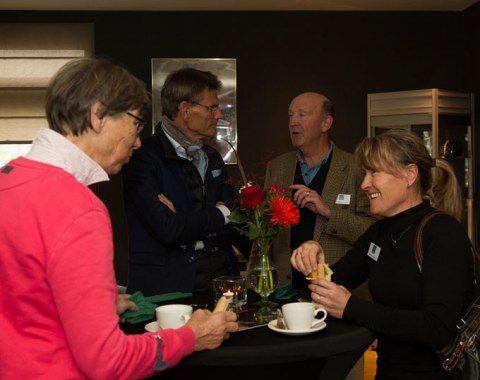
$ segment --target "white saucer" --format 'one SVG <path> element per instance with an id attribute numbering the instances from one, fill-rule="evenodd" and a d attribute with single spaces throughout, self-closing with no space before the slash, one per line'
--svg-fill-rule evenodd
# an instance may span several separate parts
<path id="1" fill-rule="evenodd" d="M 149 323 L 144 326 L 145 330 L 149 332 L 155 332 L 160 329 L 156 321 L 154 321 Z"/>
<path id="2" fill-rule="evenodd" d="M 286 335 L 291 335 L 298 336 L 311 334 L 321 330 L 325 328 L 326 327 L 326 323 L 325 321 L 319 322 L 320 321 L 315 321 L 310 329 L 302 330 L 293 330 L 283 329 L 277 328 L 277 319 L 273 320 L 268 323 L 268 327 L 272 330 Z"/>

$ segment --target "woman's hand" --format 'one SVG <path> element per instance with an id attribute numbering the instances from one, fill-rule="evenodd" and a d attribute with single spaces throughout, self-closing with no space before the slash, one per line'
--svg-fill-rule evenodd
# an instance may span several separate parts
<path id="1" fill-rule="evenodd" d="M 323 279 L 317 280 L 312 280 L 309 286 L 311 293 L 312 301 L 316 304 L 325 308 L 328 314 L 338 318 L 342 318 L 345 307 L 352 294 L 344 287 Z M 325 257 L 324 252 L 320 244 L 315 241 L 311 240 L 305 242 L 292 252 L 290 261 L 293 267 L 301 272 L 307 277 L 313 270 L 317 268 L 317 264 L 321 264 L 325 263 Z"/>
<path id="2" fill-rule="evenodd" d="M 195 351 L 198 351 L 217 348 L 222 344 L 224 340 L 229 338 L 230 333 L 238 331 L 239 327 L 236 314 L 230 311 L 213 313 L 205 309 L 198 309 L 193 313 L 191 319 L 186 323 L 193 331 L 195 335 Z"/>
<path id="3" fill-rule="evenodd" d="M 323 250 L 319 243 L 315 241 L 311 240 L 303 243 L 298 248 L 293 251 L 291 256 L 290 261 L 293 267 L 307 276 L 316 268 L 318 263 L 325 263 L 325 258 Z"/>
<path id="4" fill-rule="evenodd" d="M 337 318 L 342 319 L 345 308 L 348 301 L 352 294 L 344 287 L 324 279 L 312 280 L 308 288 L 311 290 L 311 297 L 314 304 L 324 307 L 327 311 L 328 314 Z"/>
<path id="5" fill-rule="evenodd" d="M 128 294 L 118 294 L 116 306 L 117 314 L 119 315 L 123 314 L 126 310 L 137 310 L 138 308 L 136 304 L 132 301 L 128 300 L 128 298 L 132 295 Z"/>

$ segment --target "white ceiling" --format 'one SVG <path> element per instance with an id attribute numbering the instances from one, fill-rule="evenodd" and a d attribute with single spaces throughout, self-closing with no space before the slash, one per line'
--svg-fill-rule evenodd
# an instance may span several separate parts
<path id="1" fill-rule="evenodd" d="M 128 11 L 211 11 L 300 11 L 304 10 L 325 11 L 462 11 L 479 1 L 477 0 L 0 0 L 0 10 L 55 10 Z"/>

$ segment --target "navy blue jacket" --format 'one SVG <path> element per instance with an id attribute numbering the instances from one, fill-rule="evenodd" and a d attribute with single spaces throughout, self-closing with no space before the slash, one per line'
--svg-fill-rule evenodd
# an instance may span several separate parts
<path id="1" fill-rule="evenodd" d="M 203 149 L 208 155 L 208 166 L 204 184 L 195 166 L 188 160 L 178 156 L 174 148 L 158 123 L 153 135 L 142 141 L 142 147 L 135 151 L 130 162 L 124 169 L 124 198 L 129 234 L 129 271 L 127 288 L 130 293 L 140 289 L 145 296 L 174 291 L 191 291 L 196 288 L 195 284 L 198 258 L 211 259 L 214 255 L 211 278 L 233 272 L 237 269 L 228 267 L 236 264 L 230 242 L 235 232 L 231 223 L 226 225 L 223 214 L 215 205 L 217 201 L 224 201 L 229 208 L 233 207 L 236 197 L 223 161 L 220 154 L 213 148 L 205 145 Z M 159 194 L 164 194 L 176 207 L 176 214 L 157 199 Z M 194 251 L 194 243 L 200 240 L 204 241 L 205 249 L 200 251 Z M 205 281 L 204 287 L 208 287 L 210 278 Z"/>

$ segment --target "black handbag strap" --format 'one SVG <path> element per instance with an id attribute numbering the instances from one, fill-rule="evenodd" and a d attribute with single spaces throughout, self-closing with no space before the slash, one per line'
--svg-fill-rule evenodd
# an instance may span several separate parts
<path id="1" fill-rule="evenodd" d="M 416 261 L 420 272 L 422 272 L 423 262 L 423 247 L 422 238 L 423 230 L 425 226 L 431 219 L 437 215 L 446 213 L 436 210 L 429 213 L 423 217 L 418 226 L 414 240 L 414 252 Z"/>

